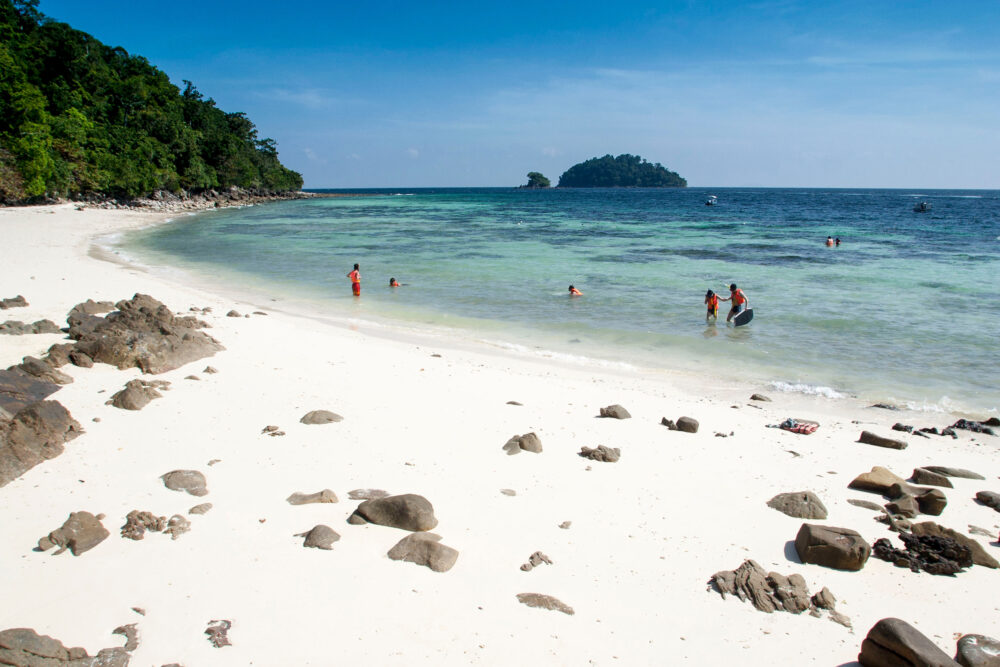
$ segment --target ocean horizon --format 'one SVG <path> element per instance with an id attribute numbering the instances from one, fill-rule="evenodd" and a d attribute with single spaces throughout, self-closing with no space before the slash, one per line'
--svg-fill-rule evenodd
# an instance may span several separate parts
<path id="1" fill-rule="evenodd" d="M 693 372 L 782 390 L 892 403 L 916 409 L 961 411 L 977 415 L 998 414 L 1000 390 L 993 367 L 1000 305 L 988 292 L 1000 270 L 1000 190 L 690 187 L 678 189 L 612 189 L 424 188 L 313 189 L 309 192 L 366 196 L 320 197 L 178 217 L 170 224 L 132 233 L 116 242 L 117 251 L 143 264 L 180 270 L 333 317 L 370 320 L 425 332 L 449 332 L 518 352 L 587 363 Z M 725 296 L 732 281 L 744 290 L 756 315 L 750 326 L 735 328 L 725 325 L 726 302 L 716 323 L 706 323 L 703 297 L 707 288 Z M 361 264 L 362 296 L 354 299 L 346 274 L 356 262 Z M 826 236 L 841 238 L 840 247 L 825 247 Z M 583 291 L 583 297 L 567 297 L 570 283 Z M 921 200 L 931 204 L 928 212 L 913 211 Z M 710 194 L 718 197 L 714 206 L 704 205 Z M 389 288 L 390 276 L 404 286 Z"/>

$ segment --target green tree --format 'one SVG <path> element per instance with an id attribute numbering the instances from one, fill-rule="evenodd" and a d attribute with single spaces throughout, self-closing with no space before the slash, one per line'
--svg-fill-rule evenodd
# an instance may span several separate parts
<path id="1" fill-rule="evenodd" d="M 522 188 L 547 188 L 551 186 L 551 181 L 539 172 L 532 171 L 527 173 L 528 183 Z"/>

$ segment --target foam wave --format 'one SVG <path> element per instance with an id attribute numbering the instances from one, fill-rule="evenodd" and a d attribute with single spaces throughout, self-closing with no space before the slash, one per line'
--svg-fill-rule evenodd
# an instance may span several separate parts
<path id="1" fill-rule="evenodd" d="M 849 396 L 830 387 L 819 385 L 813 385 L 805 383 L 792 383 L 780 381 L 771 381 L 770 386 L 778 391 L 793 393 L 799 393 L 807 395 L 812 395 L 821 396 L 833 399 L 846 398 Z"/>

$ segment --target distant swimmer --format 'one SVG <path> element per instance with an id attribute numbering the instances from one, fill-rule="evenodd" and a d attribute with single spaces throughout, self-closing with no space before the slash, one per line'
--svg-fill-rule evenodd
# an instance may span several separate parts
<path id="1" fill-rule="evenodd" d="M 570 285 L 568 289 L 568 292 L 571 297 L 574 296 L 582 296 L 582 292 L 576 288 L 572 285 Z"/>
<path id="2" fill-rule="evenodd" d="M 361 290 L 361 276 L 359 268 L 359 264 L 355 263 L 352 271 L 347 274 L 347 277 L 351 279 L 353 295 L 357 297 L 360 296 Z"/>
<path id="3" fill-rule="evenodd" d="M 729 287 L 731 293 L 730 297 L 718 297 L 722 301 L 732 301 L 732 305 L 726 320 L 728 322 L 745 308 L 748 303 L 748 300 L 742 290 L 738 288 L 734 282 Z"/>
<path id="4" fill-rule="evenodd" d="M 719 297 L 715 294 L 713 290 L 709 289 L 706 293 L 705 298 L 705 302 L 707 309 L 706 321 L 710 319 L 716 319 L 718 314 L 719 306 Z"/>
<path id="5" fill-rule="evenodd" d="M 829 247 L 834 246 L 834 241 L 832 237 L 828 236 L 826 240 L 826 241 L 825 245 Z"/>
<path id="6" fill-rule="evenodd" d="M 841 245 L 841 240 L 838 236 L 835 240 L 835 246 L 838 247 Z"/>
<path id="7" fill-rule="evenodd" d="M 399 287 L 400 285 L 397 280 L 393 277 L 392 276 L 389 280 L 389 286 L 392 287 Z"/>

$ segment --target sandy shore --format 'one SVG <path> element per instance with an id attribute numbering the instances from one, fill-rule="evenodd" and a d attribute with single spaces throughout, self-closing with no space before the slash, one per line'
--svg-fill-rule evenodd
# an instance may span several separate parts
<path id="1" fill-rule="evenodd" d="M 997 634 L 1000 606 L 995 593 L 1000 571 L 976 566 L 953 577 L 916 574 L 873 558 L 857 573 L 800 563 L 792 543 L 802 522 L 765 505 L 777 493 L 811 490 L 830 510 L 825 524 L 856 529 L 869 542 L 894 535 L 848 497 L 883 502 L 879 496 L 847 489 L 854 476 L 883 465 L 904 478 L 922 464 L 968 468 L 986 476 L 986 482 L 955 478 L 941 517 L 922 517 L 968 534 L 969 524 L 1000 531 L 1000 514 L 972 500 L 979 490 L 1000 491 L 1000 438 L 959 432 L 958 439 L 903 437 L 910 445 L 902 452 L 856 443 L 862 428 L 890 436 L 893 422 L 941 428 L 956 416 L 885 411 L 842 400 L 770 393 L 770 404 L 748 401 L 755 389 L 671 374 L 625 373 L 544 363 L 437 340 L 401 340 L 276 311 L 266 302 L 238 301 L 91 255 L 91 238 L 160 221 L 164 214 L 75 209 L 69 205 L 0 210 L 0 298 L 23 294 L 31 305 L 0 312 L 0 321 L 50 319 L 63 326 L 70 307 L 89 298 L 116 301 L 147 293 L 179 313 L 210 306 L 209 331 L 227 350 L 158 377 L 172 387 L 140 412 L 121 411 L 104 402 L 140 371 L 64 366 L 75 381 L 53 394 L 86 429 L 63 453 L 0 489 L 0 628 L 29 627 L 91 652 L 124 642 L 112 629 L 136 622 L 141 637 L 131 664 L 233 665 L 422 664 L 818 664 L 851 664 L 869 627 L 893 615 L 911 623 L 951 655 L 961 633 Z M 345 523 L 357 504 L 347 492 L 365 488 L 420 494 L 433 503 L 442 541 L 461 552 L 454 568 L 444 573 L 387 558 L 386 552 L 406 534 L 395 528 Z M 781 574 L 801 573 L 813 593 L 828 586 L 855 630 L 809 614 L 765 613 L 707 588 L 712 573 L 737 568 L 747 557 Z M 33 552 L 36 541 L 80 509 L 103 514 L 111 537 L 81 556 Z M 171 516 L 205 501 L 214 507 L 176 540 L 156 533 L 134 542 L 117 534 L 129 510 Z M 43 353 L 63 335 L 0 336 L 0 368 Z M 166 489 L 158 477 L 172 469 L 199 469 L 208 479 L 209 495 L 199 498 Z M 342 536 L 331 551 L 303 548 L 299 533 L 326 523 Z M 551 594 L 576 610 L 573 616 L 521 605 L 517 593 Z M 508 456 L 500 449 L 513 434 L 537 433 L 545 451 Z M 232 620 L 231 646 L 215 649 L 202 633 L 215 618 Z M 789 417 L 817 420 L 822 426 L 808 437 L 765 427 Z M 291 506 L 286 496 L 332 489 L 340 503 Z M 620 447 L 621 461 L 603 464 L 576 456 L 581 447 Z M 343 415 L 343 422 L 317 426 L 298 423 L 305 413 L 319 408 Z M 700 421 L 698 434 L 670 431 L 659 422 L 687 415 Z M 597 419 L 601 406 L 625 405 L 631 420 Z M 525 573 L 518 568 L 537 550 L 553 560 Z M 978 537 L 991 556 L 1000 557 L 997 542 Z M 281 438 L 260 434 L 271 423 L 287 433 Z M 266 315 L 225 317 L 229 310 Z"/>

